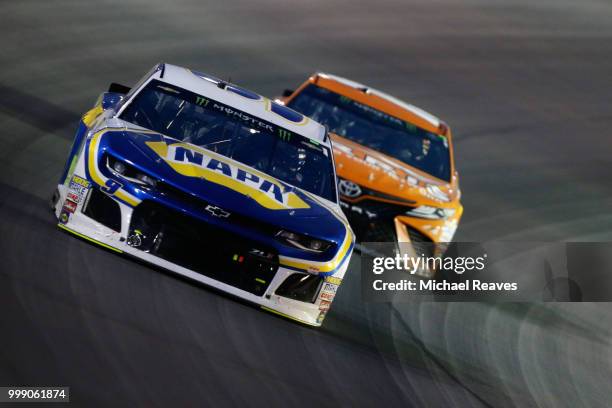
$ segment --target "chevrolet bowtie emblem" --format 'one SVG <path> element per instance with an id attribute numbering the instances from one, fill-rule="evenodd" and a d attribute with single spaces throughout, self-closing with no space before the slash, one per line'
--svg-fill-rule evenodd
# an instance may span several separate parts
<path id="1" fill-rule="evenodd" d="M 230 212 L 228 212 L 218 207 L 210 205 L 207 205 L 205 209 L 208 212 L 215 217 L 226 218 L 230 216 Z"/>

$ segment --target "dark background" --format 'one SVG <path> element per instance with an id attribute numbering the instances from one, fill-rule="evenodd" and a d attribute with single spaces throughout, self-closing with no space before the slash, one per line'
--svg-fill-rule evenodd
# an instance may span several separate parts
<path id="1" fill-rule="evenodd" d="M 242 405 L 403 406 L 608 406 L 612 375 L 610 337 L 612 322 L 609 304 L 438 304 L 378 305 L 361 303 L 357 256 L 322 330 L 304 328 L 175 277 L 160 273 L 58 232 L 45 205 L 61 171 L 79 117 L 112 81 L 132 84 L 155 63 L 165 61 L 208 72 L 270 96 L 297 85 L 316 69 L 339 74 L 394 94 L 441 117 L 453 127 L 465 212 L 456 239 L 468 241 L 505 240 L 544 241 L 566 240 L 601 241 L 612 240 L 612 144 L 610 140 L 612 69 L 612 5 L 607 1 L 517 0 L 308 1 L 61 1 L 27 0 L 0 4 L 0 255 L 0 385 L 70 385 L 73 404 L 92 406 Z M 551 267 L 565 269 L 564 259 Z"/>

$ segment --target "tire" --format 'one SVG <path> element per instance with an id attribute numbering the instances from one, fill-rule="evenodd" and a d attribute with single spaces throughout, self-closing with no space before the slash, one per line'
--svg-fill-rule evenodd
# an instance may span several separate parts
<path id="1" fill-rule="evenodd" d="M 56 187 L 49 201 L 49 204 L 51 211 L 55 213 L 56 207 L 60 197 L 59 189 L 57 188 Z"/>

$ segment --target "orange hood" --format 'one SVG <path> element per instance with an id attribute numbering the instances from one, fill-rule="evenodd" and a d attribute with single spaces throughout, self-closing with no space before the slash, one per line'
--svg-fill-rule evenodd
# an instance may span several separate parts
<path id="1" fill-rule="evenodd" d="M 430 176 L 423 172 L 398 160 L 374 150 L 363 146 L 335 134 L 330 134 L 333 147 L 338 177 L 348 180 L 367 188 L 395 197 L 400 201 L 410 200 L 421 205 L 434 205 L 438 207 L 453 206 L 459 199 L 458 179 L 454 173 L 449 183 Z"/>

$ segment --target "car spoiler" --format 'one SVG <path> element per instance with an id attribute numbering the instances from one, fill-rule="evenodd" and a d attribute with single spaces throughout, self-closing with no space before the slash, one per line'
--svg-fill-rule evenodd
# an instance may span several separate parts
<path id="1" fill-rule="evenodd" d="M 117 83 L 114 83 L 114 82 L 109 85 L 108 92 L 113 93 L 123 94 L 127 94 L 131 89 L 130 87 Z"/>

